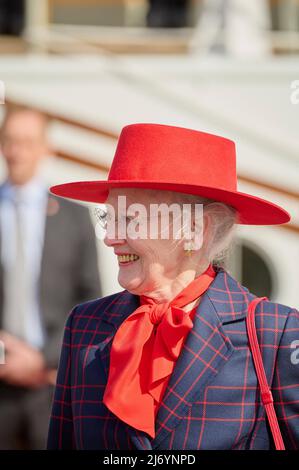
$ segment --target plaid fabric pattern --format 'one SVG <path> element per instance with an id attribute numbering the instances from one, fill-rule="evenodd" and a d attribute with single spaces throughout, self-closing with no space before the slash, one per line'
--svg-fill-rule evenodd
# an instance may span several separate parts
<path id="1" fill-rule="evenodd" d="M 120 323 L 139 306 L 139 298 L 125 291 L 103 298 L 77 305 L 71 312 L 66 324 L 48 437 L 48 449 L 164 449 L 272 449 L 273 444 L 261 402 L 253 362 L 248 346 L 245 320 L 249 301 L 256 297 L 220 267 L 213 282 L 203 297 L 194 318 L 194 326 L 187 338 L 170 380 L 156 419 L 156 435 L 153 440 L 145 433 L 126 425 L 110 412 L 102 402 L 103 395 L 109 369 L 109 355 L 113 337 Z M 299 449 L 299 364 L 290 359 L 294 349 L 291 343 L 299 339 L 299 312 L 286 306 L 268 301 L 263 301 L 257 306 L 256 319 L 259 341 L 268 380 L 271 385 L 279 422 L 287 449 Z"/>

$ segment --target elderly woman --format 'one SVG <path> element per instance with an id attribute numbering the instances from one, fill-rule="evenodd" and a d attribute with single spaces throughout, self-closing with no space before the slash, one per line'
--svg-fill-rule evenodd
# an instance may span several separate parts
<path id="1" fill-rule="evenodd" d="M 105 243 L 114 250 L 119 266 L 118 281 L 125 290 L 110 296 L 96 299 L 73 307 L 66 324 L 48 439 L 48 449 L 242 449 L 299 448 L 299 364 L 291 358 L 299 333 L 299 319 L 297 310 L 265 299 L 259 299 L 236 281 L 221 265 L 236 224 L 266 225 L 287 223 L 290 218 L 287 212 L 268 201 L 237 191 L 235 147 L 232 141 L 218 136 L 183 128 L 154 124 L 135 124 L 127 126 L 122 130 L 108 180 L 102 181 L 69 183 L 50 188 L 55 195 L 85 201 L 107 203 L 107 212 L 101 215 L 106 227 Z"/>

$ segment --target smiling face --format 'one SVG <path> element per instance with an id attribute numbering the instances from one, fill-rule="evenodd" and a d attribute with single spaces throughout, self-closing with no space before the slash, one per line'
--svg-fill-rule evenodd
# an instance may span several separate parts
<path id="1" fill-rule="evenodd" d="M 151 296 L 156 298 L 169 296 L 171 287 L 175 282 L 184 284 L 183 278 L 190 277 L 194 277 L 194 260 L 187 256 L 184 247 L 185 239 L 174 239 L 171 228 L 169 231 L 169 239 L 161 239 L 160 235 L 156 240 L 149 237 L 149 224 L 154 222 L 152 218 L 148 217 L 147 222 L 147 229 L 148 237 L 145 239 L 135 239 L 127 235 L 120 237 L 116 235 L 113 239 L 107 233 L 104 241 L 107 246 L 114 248 L 114 252 L 118 256 L 119 270 L 118 281 L 122 287 L 134 294 Z M 120 216 L 117 212 L 118 204 L 118 195 L 126 196 L 127 216 L 133 216 L 137 214 L 131 214 L 129 206 L 137 201 L 145 207 L 149 217 L 150 211 L 150 204 L 159 204 L 163 203 L 170 204 L 174 202 L 169 194 L 162 191 L 158 191 L 131 188 L 127 189 L 119 189 L 115 188 L 109 191 L 109 196 L 106 202 L 109 214 L 109 206 L 114 208 L 116 219 Z M 161 220 L 160 221 L 158 235 L 161 234 Z"/>
<path id="2" fill-rule="evenodd" d="M 1 129 L 1 151 L 7 165 L 8 177 L 12 184 L 21 185 L 29 181 L 35 174 L 41 161 L 47 153 L 48 150 L 46 136 L 46 122 L 44 117 L 37 112 L 30 110 L 17 110 L 8 115 Z"/>

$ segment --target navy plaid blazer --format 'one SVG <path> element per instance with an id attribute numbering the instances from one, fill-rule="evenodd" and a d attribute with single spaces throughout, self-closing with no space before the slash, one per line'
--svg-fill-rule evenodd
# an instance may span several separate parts
<path id="1" fill-rule="evenodd" d="M 153 440 L 148 434 L 131 427 L 119 419 L 102 403 L 109 367 L 109 354 L 114 334 L 122 321 L 139 306 L 139 297 L 125 291 L 75 306 L 70 314 L 66 324 L 48 437 L 48 449 L 145 449 L 272 449 L 273 444 L 262 404 L 251 354 L 248 345 L 245 320 L 249 303 L 255 296 L 242 286 L 223 269 L 218 267 L 216 277 L 202 298 L 195 315 L 193 328 L 187 337 L 171 377 L 156 419 L 156 435 Z M 299 314 L 297 310 L 277 303 L 262 301 L 256 309 L 256 320 L 258 335 L 267 377 L 271 386 L 279 422 L 287 449 L 299 449 L 299 354 L 295 347 L 299 338 Z"/>

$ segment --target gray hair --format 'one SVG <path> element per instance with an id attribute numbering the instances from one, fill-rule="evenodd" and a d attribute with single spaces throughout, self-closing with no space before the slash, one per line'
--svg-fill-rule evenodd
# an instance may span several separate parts
<path id="1" fill-rule="evenodd" d="M 227 204 L 211 199 L 189 194 L 181 193 L 171 193 L 172 201 L 174 198 L 176 202 L 180 204 L 203 204 L 203 214 L 209 215 L 211 222 L 207 237 L 203 241 L 203 256 L 211 263 L 215 266 L 224 266 L 230 253 L 231 248 L 235 231 L 236 224 L 238 220 L 238 214 L 237 210 Z"/>

